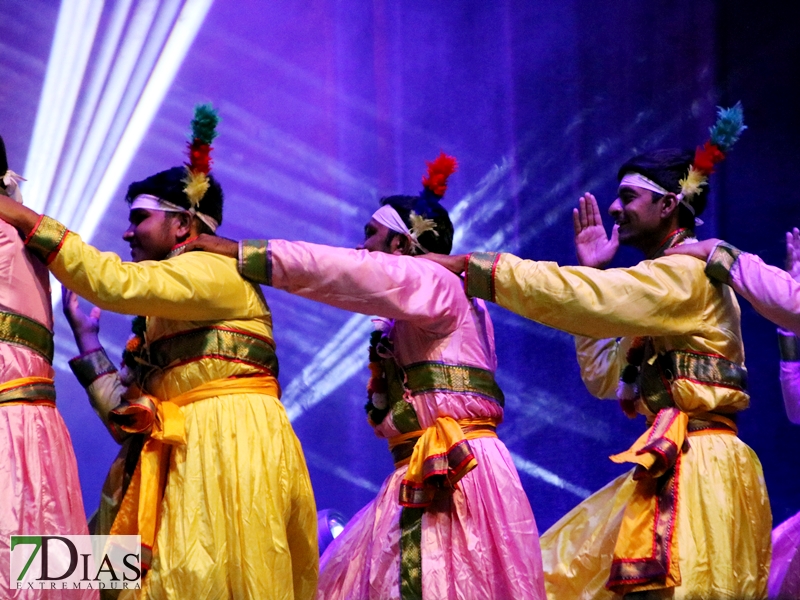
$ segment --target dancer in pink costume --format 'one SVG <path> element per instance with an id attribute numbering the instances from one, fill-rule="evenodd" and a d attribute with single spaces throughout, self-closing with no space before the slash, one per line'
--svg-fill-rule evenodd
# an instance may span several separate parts
<path id="1" fill-rule="evenodd" d="M 77 466 L 69 433 L 56 406 L 53 378 L 53 322 L 48 271 L 42 263 L 27 251 L 17 231 L 10 225 L 0 221 L 0 380 L 0 528 L 0 598 L 97 598 L 97 592 L 90 590 L 9 590 L 10 556 L 10 536 L 25 534 L 64 535 L 88 535 Z M 4 144 L 0 137 L 0 194 L 23 201 L 17 185 L 23 179 L 8 169 Z"/>
<path id="2" fill-rule="evenodd" d="M 668 254 L 688 254 L 707 261 L 707 274 L 713 279 L 729 284 L 739 294 L 748 300 L 758 313 L 777 324 L 781 356 L 780 377 L 786 411 L 791 422 L 800 425 L 800 346 L 797 339 L 800 334 L 800 230 L 795 228 L 786 234 L 786 271 L 764 263 L 758 256 L 740 251 L 727 243 L 714 239 L 673 249 Z M 773 530 L 772 538 L 773 546 L 769 585 L 769 598 L 800 598 L 800 511 Z"/>
<path id="3" fill-rule="evenodd" d="M 438 203 L 456 161 L 443 155 L 430 164 L 423 195 L 386 197 L 365 228 L 365 240 L 358 251 L 282 240 L 239 243 L 203 236 L 188 249 L 203 249 L 239 257 L 240 272 L 249 279 L 351 311 L 380 316 L 379 329 L 372 335 L 368 415 L 378 437 L 387 438 L 397 469 L 385 480 L 376 498 L 353 517 L 341 535 L 327 548 L 320 561 L 319 600 L 424 598 L 429 599 L 483 598 L 545 599 L 539 540 L 533 513 L 508 450 L 497 437 L 496 428 L 503 418 L 503 396 L 494 379 L 496 364 L 493 330 L 484 302 L 466 297 L 461 279 L 435 263 L 410 256 L 431 251 L 449 253 L 454 232 L 446 210 Z"/>

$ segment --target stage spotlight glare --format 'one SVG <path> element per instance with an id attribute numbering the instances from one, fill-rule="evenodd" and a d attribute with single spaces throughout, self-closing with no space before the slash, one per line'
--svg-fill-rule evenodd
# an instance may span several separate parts
<path id="1" fill-rule="evenodd" d="M 332 541 L 341 534 L 348 520 L 340 513 L 333 509 L 325 509 L 318 512 L 318 537 L 319 551 L 320 556 Z"/>

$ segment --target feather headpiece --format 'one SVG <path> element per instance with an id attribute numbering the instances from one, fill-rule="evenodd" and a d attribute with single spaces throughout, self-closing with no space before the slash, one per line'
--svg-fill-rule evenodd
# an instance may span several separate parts
<path id="1" fill-rule="evenodd" d="M 732 107 L 726 109 L 718 106 L 716 123 L 709 130 L 710 138 L 704 145 L 697 148 L 693 162 L 686 176 L 679 181 L 681 188 L 679 199 L 692 210 L 692 208 L 688 203 L 689 199 L 698 194 L 703 186 L 707 185 L 708 178 L 713 172 L 715 165 L 722 161 L 743 132 L 747 128 L 744 124 L 742 102 L 738 102 Z"/>
<path id="2" fill-rule="evenodd" d="M 217 134 L 216 127 L 219 121 L 217 113 L 209 103 L 195 106 L 194 117 L 191 123 L 191 138 L 187 144 L 189 152 L 189 161 L 186 165 L 187 175 L 184 181 L 185 185 L 184 191 L 188 198 L 192 208 L 196 209 L 209 187 L 208 175 L 211 169 L 211 158 L 210 153 L 212 149 L 211 143 Z"/>
<path id="3" fill-rule="evenodd" d="M 456 158 L 441 152 L 439 156 L 432 161 L 426 161 L 427 167 L 427 173 L 422 179 L 422 183 L 426 190 L 439 198 L 443 197 L 446 191 L 448 178 L 457 170 L 458 166 Z"/>

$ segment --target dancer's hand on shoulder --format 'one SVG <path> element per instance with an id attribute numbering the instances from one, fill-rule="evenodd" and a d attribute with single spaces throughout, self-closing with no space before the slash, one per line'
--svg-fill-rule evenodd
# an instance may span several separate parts
<path id="1" fill-rule="evenodd" d="M 592 194 L 587 193 L 579 199 L 579 207 L 573 210 L 573 220 L 577 258 L 580 265 L 598 268 L 604 268 L 612 260 L 618 249 L 619 243 L 618 226 L 614 225 L 611 236 L 608 236 L 604 227 L 596 199 Z"/>
<path id="2" fill-rule="evenodd" d="M 664 254 L 667 255 L 677 255 L 679 254 L 692 256 L 706 262 L 714 249 L 721 240 L 714 238 L 710 238 L 697 243 L 683 244 L 667 249 Z"/>
<path id="3" fill-rule="evenodd" d="M 236 241 L 209 234 L 201 234 L 186 245 L 186 251 L 204 251 L 222 255 L 234 258 L 238 258 L 238 253 L 239 245 Z"/>
<path id="4" fill-rule="evenodd" d="M 463 274 L 466 263 L 466 255 L 447 255 L 432 253 L 427 253 L 425 254 L 417 255 L 417 258 L 423 258 L 438 263 L 457 275 Z"/>
<path id="5" fill-rule="evenodd" d="M 796 227 L 791 231 L 786 233 L 786 248 L 787 252 L 786 259 L 786 269 L 789 273 L 796 281 L 800 281 L 800 230 Z"/>
<path id="6" fill-rule="evenodd" d="M 3 194 L 0 194 L 0 219 L 15 227 L 23 236 L 27 236 L 35 227 L 39 219 L 39 214 L 19 203 L 15 200 Z"/>

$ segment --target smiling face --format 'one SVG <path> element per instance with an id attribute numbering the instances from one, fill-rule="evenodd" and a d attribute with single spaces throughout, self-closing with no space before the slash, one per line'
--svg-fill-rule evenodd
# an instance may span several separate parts
<path id="1" fill-rule="evenodd" d="M 167 257 L 173 247 L 185 238 L 188 233 L 188 227 L 178 213 L 172 213 L 163 211 L 137 208 L 130 211 L 129 218 L 129 227 L 123 234 L 123 239 L 130 244 L 131 252 L 131 260 L 135 262 L 146 260 L 161 260 Z"/>
<path id="2" fill-rule="evenodd" d="M 674 211 L 674 196 L 670 194 L 660 197 L 654 201 L 653 192 L 633 185 L 621 185 L 618 190 L 618 196 L 609 208 L 609 213 L 619 226 L 619 240 L 621 244 L 641 249 L 647 254 L 649 248 L 660 241 L 669 233 L 672 226 L 670 216 Z"/>

